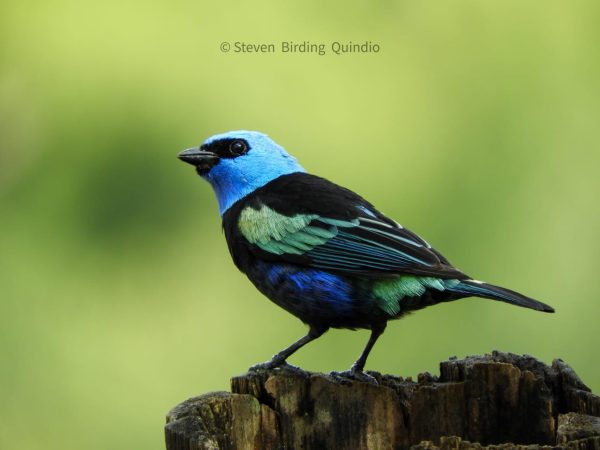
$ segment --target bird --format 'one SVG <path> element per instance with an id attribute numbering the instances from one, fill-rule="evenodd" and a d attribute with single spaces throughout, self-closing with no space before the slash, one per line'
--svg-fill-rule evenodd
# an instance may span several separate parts
<path id="1" fill-rule="evenodd" d="M 432 305 L 474 296 L 550 313 L 555 312 L 551 306 L 511 290 L 474 279 L 455 267 L 425 240 L 385 215 L 361 196 L 324 178 L 308 173 L 291 154 L 267 135 L 257 131 L 237 130 L 211 136 L 198 146 L 185 150 L 177 155 L 180 160 L 195 167 L 197 174 L 212 186 L 217 200 L 226 242 L 235 266 L 246 275 L 258 290 L 276 304 L 308 325 L 308 333 L 263 363 L 252 366 L 252 371 L 289 367 L 288 358 L 301 347 L 318 338 L 331 328 L 371 330 L 368 342 L 350 369 L 334 374 L 372 383 L 373 377 L 364 371 L 368 355 L 390 321 Z"/>

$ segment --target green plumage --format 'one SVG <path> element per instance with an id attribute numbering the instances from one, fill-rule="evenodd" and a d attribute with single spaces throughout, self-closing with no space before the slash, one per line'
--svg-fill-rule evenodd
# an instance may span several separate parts
<path id="1" fill-rule="evenodd" d="M 256 245 L 264 251 L 279 255 L 286 254 L 302 254 L 326 243 L 338 234 L 338 227 L 352 227 L 358 225 L 358 221 L 346 221 L 324 218 L 314 214 L 298 214 L 290 217 L 279 213 L 264 205 L 259 210 L 250 207 L 242 209 L 238 223 L 238 227 L 243 236 L 251 243 Z M 331 226 L 327 228 L 322 228 L 309 225 L 314 219 Z"/>
<path id="2" fill-rule="evenodd" d="M 418 297 L 424 294 L 427 288 L 443 291 L 458 284 L 460 280 L 447 280 L 430 277 L 423 277 L 408 275 L 403 275 L 396 278 L 378 280 L 373 285 L 372 291 L 378 307 L 391 316 L 395 316 L 399 314 L 401 310 L 401 300 L 406 297 Z"/>
<path id="3" fill-rule="evenodd" d="M 318 215 L 305 215 L 299 214 L 291 217 L 280 214 L 268 207 L 264 205 L 258 210 L 251 207 L 244 208 L 239 216 L 238 226 L 241 233 L 250 243 L 257 244 L 265 244 L 273 240 L 280 241 L 290 234 L 300 230 L 308 225 Z"/>

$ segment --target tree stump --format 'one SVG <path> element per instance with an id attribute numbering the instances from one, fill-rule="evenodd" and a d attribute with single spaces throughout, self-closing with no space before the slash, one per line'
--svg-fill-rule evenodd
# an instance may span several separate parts
<path id="1" fill-rule="evenodd" d="M 557 358 L 549 367 L 533 357 L 494 352 L 490 355 L 469 357 L 461 360 L 453 358 L 440 364 L 440 375 L 420 374 L 417 381 L 369 371 L 377 380 L 378 385 L 344 379 L 330 375 L 283 369 L 246 373 L 231 380 L 231 392 L 213 392 L 186 400 L 168 413 L 165 430 L 167 450 L 232 449 L 337 449 L 413 449 L 426 450 L 508 448 L 600 449 L 600 397 L 594 395 L 569 366 Z"/>

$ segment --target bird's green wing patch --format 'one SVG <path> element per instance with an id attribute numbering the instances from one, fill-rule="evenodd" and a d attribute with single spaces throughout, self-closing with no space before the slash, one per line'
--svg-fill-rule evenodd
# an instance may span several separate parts
<path id="1" fill-rule="evenodd" d="M 338 234 L 338 227 L 350 227 L 358 225 L 358 221 L 347 221 L 323 218 L 315 214 L 297 214 L 293 216 L 288 216 L 278 213 L 264 204 L 258 209 L 247 207 L 241 211 L 238 226 L 241 233 L 250 243 L 255 245 L 264 251 L 278 255 L 289 254 L 301 255 L 314 248 L 327 242 Z M 314 226 L 308 225 L 317 219 L 321 226 Z"/>

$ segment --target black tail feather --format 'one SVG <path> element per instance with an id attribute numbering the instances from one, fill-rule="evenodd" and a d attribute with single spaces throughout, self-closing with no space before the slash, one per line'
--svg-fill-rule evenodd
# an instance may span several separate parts
<path id="1" fill-rule="evenodd" d="M 546 304 L 523 295 L 519 293 L 505 288 L 474 280 L 462 280 L 454 287 L 447 289 L 453 292 L 475 296 L 501 301 L 511 304 L 544 312 L 553 313 L 555 309 Z"/>

